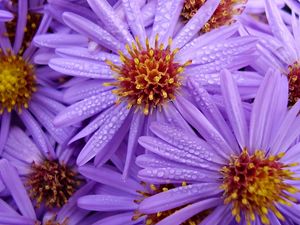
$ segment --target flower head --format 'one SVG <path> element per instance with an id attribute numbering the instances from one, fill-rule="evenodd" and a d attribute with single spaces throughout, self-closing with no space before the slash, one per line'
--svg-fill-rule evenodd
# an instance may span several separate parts
<path id="1" fill-rule="evenodd" d="M 95 163 L 100 165 L 109 159 L 124 139 L 128 139 L 128 155 L 126 159 L 125 176 L 127 172 L 137 147 L 137 139 L 142 133 L 147 132 L 149 123 L 159 117 L 164 121 L 169 121 L 186 129 L 190 129 L 178 112 L 175 104 L 178 96 L 189 96 L 185 83 L 188 76 L 198 77 L 198 82 L 202 82 L 212 75 L 213 83 L 218 81 L 217 72 L 224 68 L 235 70 L 249 64 L 255 48 L 255 38 L 230 37 L 238 30 L 238 24 L 232 27 L 224 27 L 199 37 L 198 32 L 213 13 L 219 2 L 215 0 L 209 0 L 202 6 L 193 18 L 178 31 L 176 29 L 182 8 L 180 1 L 174 1 L 162 2 L 156 5 L 152 1 L 146 4 L 141 1 L 123 1 L 122 5 L 125 15 L 116 16 L 114 8 L 106 1 L 99 1 L 89 0 L 91 16 L 87 17 L 74 12 L 73 7 L 62 15 L 64 23 L 78 33 L 65 36 L 61 39 L 70 38 L 83 47 L 59 45 L 53 46 L 59 56 L 50 60 L 49 66 L 57 71 L 74 76 L 64 96 L 65 100 L 71 104 L 68 108 L 59 113 L 54 122 L 56 126 L 64 126 L 73 125 L 88 119 L 89 122 L 70 142 L 89 136 L 87 143 L 79 155 L 77 161 L 77 165 L 84 165 L 95 157 Z M 41 46 L 47 46 L 61 34 L 52 34 L 35 37 L 35 42 Z M 154 18 L 149 23 L 149 18 L 142 17 L 154 12 Z M 91 50 L 88 40 L 92 40 L 96 46 Z M 90 17 L 97 17 L 101 22 L 94 22 Z M 244 58 L 240 61 L 235 61 L 237 55 Z M 147 32 L 146 23 L 149 28 Z"/>
<path id="2" fill-rule="evenodd" d="M 219 111 L 211 96 L 191 79 L 190 84 L 195 90 L 194 94 L 201 112 L 191 105 L 187 107 L 179 107 L 181 113 L 187 117 L 187 111 L 195 112 L 187 120 L 199 133 L 201 137 L 169 125 L 156 123 L 151 126 L 151 131 L 158 137 L 141 137 L 138 142 L 152 153 L 137 157 L 137 164 L 145 168 L 139 172 L 139 177 L 146 182 L 167 183 L 185 182 L 189 184 L 185 187 L 179 187 L 172 190 L 155 195 L 144 200 L 138 208 L 143 213 L 153 213 L 163 210 L 167 210 L 187 204 L 198 209 L 189 214 L 182 208 L 176 213 L 166 218 L 164 222 L 176 221 L 180 222 L 204 210 L 211 209 L 210 214 L 203 220 L 204 224 L 216 223 L 229 224 L 234 220 L 238 223 L 254 224 L 280 224 L 286 217 L 297 222 L 297 218 L 290 215 L 299 211 L 297 194 L 300 190 L 298 168 L 299 164 L 297 146 L 294 141 L 300 133 L 299 127 L 292 125 L 299 120 L 298 113 L 300 104 L 296 103 L 294 107 L 287 111 L 287 79 L 278 72 L 269 71 L 264 80 L 255 99 L 252 109 L 249 123 L 245 114 L 246 108 L 243 108 L 236 84 L 228 71 L 223 71 L 221 77 L 221 84 L 226 120 Z M 182 105 L 181 100 L 177 104 Z M 271 110 L 272 114 L 267 113 Z"/>

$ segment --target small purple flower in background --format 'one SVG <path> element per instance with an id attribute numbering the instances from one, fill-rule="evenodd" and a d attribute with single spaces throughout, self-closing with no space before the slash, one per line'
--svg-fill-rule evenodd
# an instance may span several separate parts
<path id="1" fill-rule="evenodd" d="M 77 207 L 77 199 L 87 194 L 91 191 L 94 185 L 93 183 L 89 183 L 83 186 L 75 193 L 72 196 L 66 204 L 60 209 L 50 211 L 44 210 L 41 211 L 37 210 L 35 211 L 25 188 L 22 183 L 22 181 L 14 167 L 5 159 L 0 159 L 0 177 L 3 181 L 14 202 L 13 202 L 7 198 L 4 200 L 0 198 L 0 223 L 8 225 L 82 225 L 89 225 L 100 219 L 102 215 L 85 210 L 83 210 Z"/>
<path id="2" fill-rule="evenodd" d="M 155 1 L 139 6 L 137 1 L 122 1 L 123 15 L 115 16 L 114 9 L 105 1 L 99 1 L 89 0 L 88 4 L 98 18 L 99 23 L 89 19 L 94 13 L 85 18 L 77 13 L 67 12 L 63 13 L 62 19 L 69 27 L 98 44 L 97 50 L 91 52 L 87 47 L 69 46 L 63 46 L 59 44 L 58 38 L 67 39 L 70 33 L 65 38 L 60 34 L 42 35 L 35 37 L 35 43 L 41 46 L 56 43 L 58 47 L 54 50 L 61 58 L 51 58 L 48 66 L 59 72 L 77 77 L 69 81 L 69 88 L 65 91 L 64 100 L 73 104 L 58 114 L 54 121 L 57 126 L 81 125 L 77 123 L 89 118 L 93 119 L 70 141 L 73 142 L 87 136 L 87 143 L 80 153 L 77 160 L 78 165 L 83 165 L 96 156 L 95 163 L 99 165 L 106 162 L 124 139 L 128 139 L 128 152 L 124 175 L 126 175 L 137 147 L 137 139 L 140 135 L 149 133 L 148 124 L 155 120 L 173 123 L 185 129 L 190 130 L 189 126 L 181 117 L 174 104 L 179 96 L 184 96 L 188 99 L 188 91 L 185 86 L 186 76 L 193 76 L 199 82 L 210 80 L 214 83 L 218 83 L 218 73 L 223 67 L 234 71 L 249 64 L 254 56 L 256 38 L 248 37 L 232 37 L 237 31 L 239 24 L 214 30 L 198 37 L 200 30 L 209 19 L 220 2 L 216 0 L 208 0 L 189 21 L 181 29 L 176 27 L 183 5 L 184 1 L 159 1 L 155 7 Z M 143 15 L 154 14 L 154 20 L 145 27 Z M 69 11 L 75 11 L 72 6 Z M 77 33 L 74 37 L 79 38 Z"/>
<path id="3" fill-rule="evenodd" d="M 0 50 L 0 96 L 1 100 L 0 107 L 0 118 L 1 122 L 0 133 L 0 153 L 2 152 L 8 133 L 11 124 L 25 126 L 31 134 L 45 156 L 53 156 L 54 153 L 45 137 L 46 135 L 42 128 L 44 128 L 51 134 L 56 141 L 62 144 L 66 142 L 71 133 L 72 129 L 58 129 L 53 126 L 52 121 L 55 115 L 65 107 L 60 102 L 62 98 L 60 92 L 55 85 L 57 85 L 56 80 L 60 75 L 46 66 L 40 67 L 36 66 L 33 61 L 37 48 L 31 42 L 34 36 L 40 34 L 45 33 L 48 29 L 51 18 L 48 14 L 43 14 L 43 6 L 40 1 L 31 1 L 24 0 L 20 1 L 4 1 L 0 4 L 14 15 L 14 19 L 6 23 L 0 22 L 0 31 L 1 35 L 0 42 L 1 49 Z M 19 117 L 22 122 L 20 124 Z"/>
<path id="4" fill-rule="evenodd" d="M 299 195 L 300 185 L 299 168 L 299 144 L 295 143 L 295 139 L 300 135 L 299 116 L 300 102 L 296 103 L 291 109 L 287 110 L 288 99 L 287 79 L 278 72 L 269 71 L 265 77 L 254 101 L 249 124 L 247 120 L 236 84 L 228 71 L 222 71 L 221 76 L 221 88 L 226 112 L 223 117 L 208 94 L 202 91 L 202 111 L 207 112 L 215 112 L 206 117 L 192 105 L 182 107 L 181 112 L 191 125 L 198 131 L 202 138 L 170 125 L 154 123 L 151 127 L 152 132 L 158 137 L 141 137 L 138 142 L 149 151 L 148 153 L 137 158 L 138 165 L 145 168 L 139 172 L 139 176 L 143 181 L 161 184 L 177 184 L 185 181 L 188 185 L 184 187 L 180 187 L 146 198 L 140 205 L 138 210 L 142 213 L 149 214 L 172 209 L 184 205 L 189 205 L 163 220 L 160 224 L 179 224 L 194 215 L 205 210 L 209 210 L 209 215 L 202 221 L 201 225 L 217 224 L 224 225 L 232 223 L 234 219 L 239 224 L 287 224 L 283 222 L 299 224 L 300 220 Z M 221 123 L 222 127 L 218 128 Z"/>

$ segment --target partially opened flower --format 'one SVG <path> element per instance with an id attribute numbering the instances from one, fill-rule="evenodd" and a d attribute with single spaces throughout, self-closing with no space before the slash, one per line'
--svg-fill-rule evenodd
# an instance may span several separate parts
<path id="1" fill-rule="evenodd" d="M 194 134 L 190 134 L 179 128 L 166 124 L 152 123 L 151 130 L 157 137 L 141 137 L 138 142 L 148 150 L 147 154 L 138 157 L 137 164 L 145 168 L 139 172 L 139 177 L 146 182 L 162 184 L 177 184 L 185 181 L 188 185 L 184 187 L 180 187 L 146 198 L 140 205 L 138 210 L 142 213 L 149 214 L 173 209 L 184 205 L 188 205 L 157 224 L 179 224 L 187 219 L 208 209 L 208 215 L 200 224 L 217 224 L 224 225 L 229 224 L 235 220 L 237 224 L 300 224 L 300 209 L 298 204 L 300 187 L 299 164 L 300 160 L 299 153 L 300 145 L 293 141 L 300 135 L 299 118 L 300 101 L 287 111 L 288 96 L 287 79 L 278 72 L 268 71 L 254 101 L 249 124 L 238 91 L 237 86 L 229 72 L 224 70 L 221 75 L 221 85 L 225 111 L 224 118 L 219 111 L 212 99 L 203 89 L 195 87 L 193 94 L 200 106 L 202 113 L 192 105 L 179 105 L 180 112 L 199 133 L 201 138 Z"/>
<path id="2" fill-rule="evenodd" d="M 33 63 L 33 58 L 37 49 L 31 42 L 34 35 L 46 32 L 51 19 L 49 15 L 41 13 L 42 7 L 41 1 L 21 1 L 5 1 L 7 10 L 14 14 L 14 19 L 8 23 L 1 22 L 1 26 L 0 51 L 0 96 L 1 100 L 0 107 L 0 117 L 1 121 L 0 134 L 0 153 L 1 153 L 6 140 L 9 128 L 11 123 L 20 126 L 24 125 L 32 135 L 45 156 L 49 155 L 53 155 L 53 151 L 46 142 L 44 131 L 42 129 L 44 128 L 53 136 L 55 140 L 62 144 L 66 142 L 72 130 L 70 129 L 58 129 L 53 126 L 52 121 L 54 116 L 65 107 L 60 102 L 62 98 L 60 91 L 55 89 L 55 80 L 61 75 L 47 67 L 38 67 Z M 18 118 L 23 122 L 21 124 Z"/>
<path id="3" fill-rule="evenodd" d="M 128 139 L 128 156 L 126 160 L 125 175 L 131 163 L 137 143 L 137 138 L 141 135 L 149 132 L 148 125 L 151 121 L 158 120 L 174 123 L 190 131 L 190 129 L 186 122 L 182 119 L 174 104 L 177 100 L 177 96 L 188 96 L 188 91 L 185 86 L 186 76 L 194 76 L 199 82 L 218 83 L 218 71 L 224 68 L 236 70 L 247 65 L 254 58 L 255 39 L 251 37 L 231 37 L 238 30 L 238 25 L 222 28 L 198 37 L 198 32 L 209 19 L 218 5 L 219 0 L 208 0 L 185 26 L 176 32 L 176 27 L 183 5 L 183 1 L 158 1 L 155 11 L 154 24 L 146 29 L 138 1 L 122 1 L 122 7 L 126 16 L 124 22 L 119 15 L 115 16 L 113 9 L 106 0 L 102 1 L 89 0 L 88 3 L 100 21 L 99 24 L 76 14 L 68 12 L 63 13 L 63 20 L 71 28 L 98 44 L 98 50 L 92 52 L 86 47 L 71 46 L 63 47 L 58 45 L 55 52 L 62 57 L 51 59 L 49 63 L 50 67 L 56 70 L 79 78 L 70 81 L 73 85 L 65 91 L 64 99 L 73 105 L 59 113 L 54 122 L 58 126 L 74 125 L 88 118 L 93 118 L 71 141 L 74 141 L 84 137 L 89 137 L 88 142 L 79 155 L 77 161 L 78 165 L 83 165 L 96 156 L 95 164 L 103 164 L 114 152 L 123 139 Z M 46 45 L 59 36 L 47 35 L 41 35 L 34 40 L 39 45 Z M 146 5 L 146 10 L 154 10 Z"/>
<path id="4" fill-rule="evenodd" d="M 0 223 L 8 225 L 41 225 L 39 224 L 48 225 L 89 225 L 101 218 L 100 214 L 93 213 L 89 211 L 81 209 L 77 207 L 77 199 L 82 196 L 85 195 L 91 191 L 94 185 L 92 182 L 85 185 L 75 193 L 72 196 L 67 203 L 60 209 L 52 210 L 35 210 L 32 204 L 25 188 L 15 168 L 5 159 L 0 159 L 0 179 L 2 180 L 10 194 L 14 202 L 8 201 L 8 198 L 4 199 L 0 199 Z"/>

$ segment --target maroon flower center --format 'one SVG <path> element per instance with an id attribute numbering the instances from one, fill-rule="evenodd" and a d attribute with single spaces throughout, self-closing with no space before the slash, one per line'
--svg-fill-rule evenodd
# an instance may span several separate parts
<path id="1" fill-rule="evenodd" d="M 244 9 L 244 4 L 248 1 L 246 0 L 221 0 L 220 4 L 219 5 L 212 16 L 209 20 L 204 26 L 201 31 L 204 32 L 208 32 L 213 29 L 215 29 L 224 25 L 229 25 L 234 22 L 234 21 L 233 17 L 242 13 Z M 197 12 L 206 2 L 206 0 L 185 0 L 184 6 L 181 14 L 183 19 L 187 21 L 191 19 Z"/>
<path id="2" fill-rule="evenodd" d="M 289 66 L 289 72 L 288 76 L 289 86 L 289 106 L 292 106 L 299 100 L 300 96 L 300 65 L 298 61 L 296 61 L 296 62 Z"/>
<path id="3" fill-rule="evenodd" d="M 30 187 L 29 192 L 32 199 L 36 200 L 37 207 L 39 207 L 41 203 L 44 203 L 48 208 L 61 207 L 66 204 L 68 200 L 80 185 L 80 181 L 77 176 L 77 173 L 69 167 L 64 164 L 61 164 L 57 161 L 52 161 L 46 160 L 41 164 L 32 163 L 32 169 L 31 173 L 28 178 L 26 185 Z"/>
<path id="4" fill-rule="evenodd" d="M 122 63 L 122 66 L 118 66 L 109 61 L 107 63 L 113 71 L 117 73 L 116 81 L 111 83 L 105 83 L 109 86 L 114 86 L 117 88 L 112 92 L 119 97 L 117 104 L 125 99 L 128 103 L 128 108 L 134 106 L 138 109 L 141 109 L 147 116 L 154 108 L 161 107 L 166 102 L 175 99 L 175 95 L 181 84 L 181 78 L 180 73 L 182 73 L 185 67 L 191 63 L 191 61 L 186 62 L 185 64 L 181 65 L 173 60 L 179 49 L 171 50 L 171 39 L 169 39 L 169 44 L 166 49 L 163 44 L 159 45 L 158 40 L 158 36 L 156 36 L 155 45 L 154 47 L 150 47 L 148 38 L 146 41 L 146 48 L 143 47 L 137 38 L 136 39 L 137 46 L 133 43 L 131 48 L 128 44 L 126 47 L 130 56 L 128 57 L 121 52 L 119 52 Z"/>

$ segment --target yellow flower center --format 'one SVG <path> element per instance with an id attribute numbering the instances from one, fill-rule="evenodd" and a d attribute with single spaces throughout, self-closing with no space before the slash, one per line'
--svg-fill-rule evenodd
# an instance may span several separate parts
<path id="1" fill-rule="evenodd" d="M 300 191 L 298 189 L 289 184 L 285 183 L 285 181 L 292 180 L 299 180 L 299 178 L 295 178 L 293 172 L 288 168 L 299 164 L 296 163 L 292 164 L 284 164 L 278 161 L 284 156 L 284 152 L 274 156 L 267 157 L 264 152 L 257 149 L 253 155 L 249 155 L 247 149 L 244 149 L 240 155 L 232 157 L 231 161 L 228 166 L 223 167 L 221 171 L 223 175 L 223 183 L 221 187 L 224 190 L 225 204 L 232 203 L 232 214 L 235 218 L 237 222 L 241 222 L 241 213 L 243 213 L 248 224 L 255 220 L 255 215 L 259 216 L 263 224 L 269 225 L 270 221 L 267 214 L 271 211 L 281 220 L 285 220 L 283 216 L 276 207 L 277 203 L 288 205 L 297 200 L 289 195 Z"/>
<path id="2" fill-rule="evenodd" d="M 289 106 L 292 106 L 299 100 L 300 96 L 300 65 L 298 61 L 295 62 L 295 63 L 289 66 L 289 72 L 288 76 L 289 86 Z"/>
<path id="3" fill-rule="evenodd" d="M 21 112 L 23 107 L 28 109 L 28 105 L 34 91 L 36 91 L 36 83 L 34 67 L 20 56 L 13 55 L 10 50 L 6 55 L 0 50 L 0 109 L 0 113 L 2 113 L 6 110 L 10 112 L 15 109 Z"/>
<path id="4" fill-rule="evenodd" d="M 28 178 L 26 185 L 30 187 L 29 193 L 32 199 L 35 199 L 38 208 L 42 202 L 49 208 L 61 207 L 66 204 L 68 200 L 76 190 L 79 186 L 81 182 L 77 177 L 77 173 L 70 168 L 66 164 L 61 164 L 57 161 L 52 161 L 46 160 L 41 164 L 37 164 L 33 163 L 31 173 Z"/>
<path id="5" fill-rule="evenodd" d="M 191 64 L 191 61 L 186 62 L 185 64 L 181 65 L 174 60 L 175 56 L 179 49 L 171 50 L 171 46 L 172 40 L 170 39 L 167 47 L 165 48 L 163 44 L 158 44 L 158 34 L 155 40 L 155 47 L 150 47 L 148 38 L 146 41 L 146 48 L 143 47 L 137 37 L 136 39 L 137 47 L 133 42 L 132 47 L 125 45 L 130 56 L 125 56 L 121 51 L 119 52 L 122 63 L 122 66 L 118 66 L 109 61 L 106 62 L 117 75 L 116 81 L 111 83 L 106 83 L 106 85 L 117 87 L 113 92 L 115 94 L 119 97 L 117 104 L 124 100 L 128 101 L 128 108 L 135 106 L 137 110 L 141 108 L 146 116 L 155 108 L 163 106 L 164 103 L 175 99 L 176 93 L 180 87 L 182 78 L 180 75 L 184 70 L 185 67 Z"/>
<path id="6" fill-rule="evenodd" d="M 219 5 L 212 16 L 209 20 L 204 26 L 201 30 L 203 32 L 208 32 L 213 29 L 215 29 L 224 25 L 229 25 L 234 22 L 234 21 L 233 17 L 242 13 L 244 8 L 242 5 L 243 5 L 248 1 L 246 0 L 221 0 L 220 4 Z M 183 19 L 187 21 L 191 19 L 197 12 L 206 2 L 206 0 L 185 0 L 184 6 L 181 14 Z"/>
<path id="7" fill-rule="evenodd" d="M 142 183 L 145 187 L 145 188 L 150 190 L 148 191 L 136 191 L 141 195 L 141 199 L 137 200 L 135 200 L 136 204 L 141 202 L 146 198 L 159 193 L 168 191 L 169 190 L 175 188 L 175 185 L 171 184 L 163 185 L 156 185 L 152 184 L 148 185 L 144 183 Z M 186 205 L 172 209 L 151 214 L 147 215 L 146 221 L 145 225 L 154 225 L 179 210 L 187 206 L 188 205 Z M 211 210 L 206 210 L 204 211 L 199 213 L 190 218 L 181 224 L 182 225 L 197 225 L 199 224 L 210 214 Z M 145 214 L 143 214 L 138 211 L 136 211 L 132 219 L 135 220 L 143 216 L 145 216 Z M 182 186 L 187 186 L 186 182 L 182 182 Z"/>

